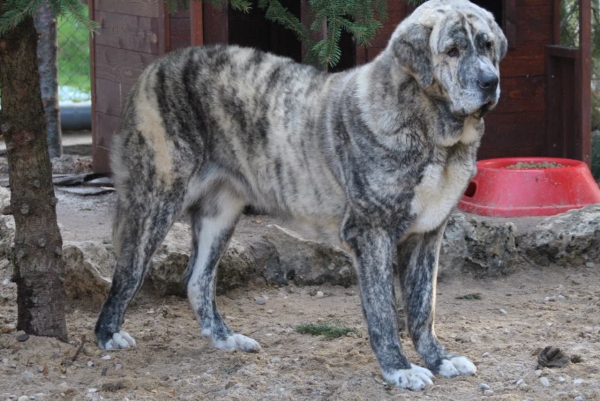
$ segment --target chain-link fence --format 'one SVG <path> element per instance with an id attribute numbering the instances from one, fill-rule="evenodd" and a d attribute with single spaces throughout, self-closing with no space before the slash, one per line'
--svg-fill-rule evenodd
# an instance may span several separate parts
<path id="1" fill-rule="evenodd" d="M 65 17 L 59 17 L 58 22 L 58 73 L 59 99 L 61 103 L 66 102 L 79 102 L 91 100 L 90 57 L 89 33 L 88 28 L 71 18 Z"/>

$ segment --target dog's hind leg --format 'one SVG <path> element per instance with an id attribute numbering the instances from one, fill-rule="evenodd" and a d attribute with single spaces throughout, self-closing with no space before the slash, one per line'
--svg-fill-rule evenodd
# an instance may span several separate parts
<path id="1" fill-rule="evenodd" d="M 362 302 L 363 312 L 367 321 L 370 343 L 380 365 L 384 378 L 397 386 L 414 390 L 419 390 L 431 384 L 433 375 L 429 370 L 410 363 L 404 354 L 398 336 L 397 312 L 395 302 L 393 284 L 392 247 L 394 242 L 390 236 L 385 230 L 372 228 L 354 224 L 346 221 L 342 230 L 342 238 L 346 245 L 352 250 L 358 275 Z"/>
<path id="2" fill-rule="evenodd" d="M 183 195 L 182 191 L 173 190 L 168 193 L 159 193 L 148 188 L 137 193 L 138 198 L 127 203 L 119 200 L 114 233 L 114 241 L 119 249 L 117 263 L 109 294 L 103 306 L 95 327 L 96 336 L 99 347 L 103 349 L 110 349 L 127 348 L 135 345 L 134 339 L 127 333 L 121 329 L 127 307 L 140 288 L 147 271 L 147 267 L 154 252 L 166 235 L 174 220 L 180 211 L 183 200 Z"/>
<path id="3" fill-rule="evenodd" d="M 210 337 L 215 348 L 222 349 L 238 349 L 248 352 L 258 352 L 261 348 L 259 343 L 248 337 L 233 332 L 221 316 L 217 308 L 215 297 L 215 282 L 219 260 L 227 247 L 245 203 L 234 191 L 222 188 L 217 191 L 213 192 L 209 198 L 204 199 L 197 205 L 192 206 L 189 210 L 192 219 L 193 237 L 193 248 L 188 267 L 183 279 L 187 287 L 189 301 L 198 321 L 201 326 L 201 332 L 204 337 Z"/>
<path id="4" fill-rule="evenodd" d="M 434 327 L 436 287 L 439 252 L 445 224 L 433 232 L 422 234 L 414 234 L 405 239 L 398 246 L 398 266 L 408 330 L 414 343 L 416 349 L 426 366 L 434 372 L 446 377 L 453 377 L 461 374 L 468 375 L 476 373 L 476 366 L 465 357 L 448 354 L 435 335 Z"/>

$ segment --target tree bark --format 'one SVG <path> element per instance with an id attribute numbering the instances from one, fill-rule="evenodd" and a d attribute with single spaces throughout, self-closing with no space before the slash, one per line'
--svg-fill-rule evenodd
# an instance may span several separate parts
<path id="1" fill-rule="evenodd" d="M 2 108 L 0 116 L 0 131 L 5 137 L 9 167 L 9 180 L 11 191 L 11 209 L 3 212 L 14 214 L 16 230 L 12 261 L 14 270 L 13 279 L 17 284 L 18 319 L 17 328 L 30 334 L 54 337 L 67 341 L 67 332 L 65 318 L 64 264 L 62 258 L 62 240 L 57 223 L 55 206 L 57 201 L 54 195 L 50 163 L 46 139 L 46 119 L 41 98 L 36 50 L 38 37 L 32 18 L 28 18 L 23 22 L 0 38 L 0 86 L 2 90 Z M 0 14 L 6 3 L 0 0 Z"/>
<path id="2" fill-rule="evenodd" d="M 62 156 L 61 126 L 58 97 L 58 72 L 57 57 L 58 45 L 57 22 L 56 15 L 52 8 L 49 0 L 45 0 L 41 4 L 34 16 L 34 24 L 39 36 L 37 47 L 37 51 L 39 78 L 42 100 L 46 117 L 47 125 L 47 140 L 50 159 Z"/>

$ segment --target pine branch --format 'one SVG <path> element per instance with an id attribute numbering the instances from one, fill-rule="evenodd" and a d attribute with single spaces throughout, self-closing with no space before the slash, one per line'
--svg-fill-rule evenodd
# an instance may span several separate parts
<path id="1" fill-rule="evenodd" d="M 300 41 L 306 44 L 311 42 L 309 31 L 294 14 L 293 14 L 277 0 L 260 0 L 258 6 L 261 9 L 266 9 L 265 17 L 269 20 L 275 22 L 292 31 Z"/>
<path id="2" fill-rule="evenodd" d="M 278 0 L 258 0 L 258 7 L 265 11 L 266 18 L 292 31 L 301 42 L 309 49 L 309 58 L 316 56 L 320 63 L 324 65 L 333 66 L 339 62 L 341 55 L 339 41 L 343 30 L 353 35 L 359 45 L 365 45 L 372 39 L 388 15 L 388 0 L 308 0 L 315 17 L 311 27 L 306 26 Z M 16 26 L 26 17 L 34 14 L 41 0 L 7 0 L 5 4 L 5 12 L 0 18 L 0 35 Z M 73 18 L 92 32 L 99 26 L 85 15 L 85 7 L 77 0 L 52 0 L 52 6 L 58 16 L 67 16 Z M 252 6 L 251 0 L 204 0 L 214 6 L 221 7 L 229 4 L 233 9 L 248 13 Z M 190 0 L 164 0 L 170 11 L 188 8 Z M 311 37 L 311 32 L 320 32 L 325 23 L 328 27 L 326 37 L 315 45 Z M 412 5 L 422 4 L 425 0 L 402 0 Z"/>
<path id="3" fill-rule="evenodd" d="M 4 6 L 5 12 L 0 18 L 0 35 L 14 28 L 26 18 L 34 15 L 42 2 L 39 0 L 8 0 Z M 98 27 L 98 24 L 88 18 L 85 6 L 78 0 L 52 0 L 51 5 L 53 10 L 57 16 L 66 16 L 74 19 L 92 32 Z"/>
<path id="4" fill-rule="evenodd" d="M 64 5 L 64 9 L 59 13 L 59 10 L 55 10 L 57 15 L 65 15 L 72 18 L 86 28 L 92 33 L 101 26 L 95 21 L 90 20 L 87 14 L 87 10 L 85 6 L 78 0 L 69 0 L 67 1 L 63 1 Z"/>
<path id="5" fill-rule="evenodd" d="M 37 0 L 22 1 L 16 0 L 10 0 L 5 3 L 4 8 L 6 10 L 0 18 L 0 36 L 10 30 L 16 28 L 27 16 L 32 16 L 41 1 Z"/>

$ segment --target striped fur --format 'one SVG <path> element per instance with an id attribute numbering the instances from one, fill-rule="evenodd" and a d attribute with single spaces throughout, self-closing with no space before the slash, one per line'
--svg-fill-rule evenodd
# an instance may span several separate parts
<path id="1" fill-rule="evenodd" d="M 300 221 L 340 241 L 354 258 L 371 344 L 386 379 L 404 388 L 420 389 L 431 383 L 432 372 L 448 376 L 475 373 L 475 367 L 468 359 L 447 353 L 434 334 L 435 287 L 439 246 L 446 220 L 475 171 L 475 154 L 484 129 L 483 116 L 499 101 L 498 66 L 506 51 L 506 39 L 489 13 L 465 0 L 429 0 L 398 26 L 385 50 L 371 63 L 344 73 L 329 74 L 291 60 L 247 48 L 217 46 L 190 48 L 169 54 L 146 69 L 131 92 L 124 110 L 121 131 L 113 141 L 112 166 L 119 195 L 114 239 L 119 256 L 112 286 L 95 328 L 100 348 L 125 348 L 136 343 L 121 327 L 127 306 L 141 286 L 150 258 L 175 220 L 186 211 L 192 218 L 193 241 L 189 267 L 184 277 L 190 302 L 205 335 L 217 348 L 259 351 L 260 345 L 252 339 L 233 332 L 219 315 L 214 298 L 216 267 L 245 204 L 270 214 Z M 398 338 L 392 268 L 392 255 L 397 254 L 409 331 L 426 368 L 413 365 L 405 357 Z"/>

